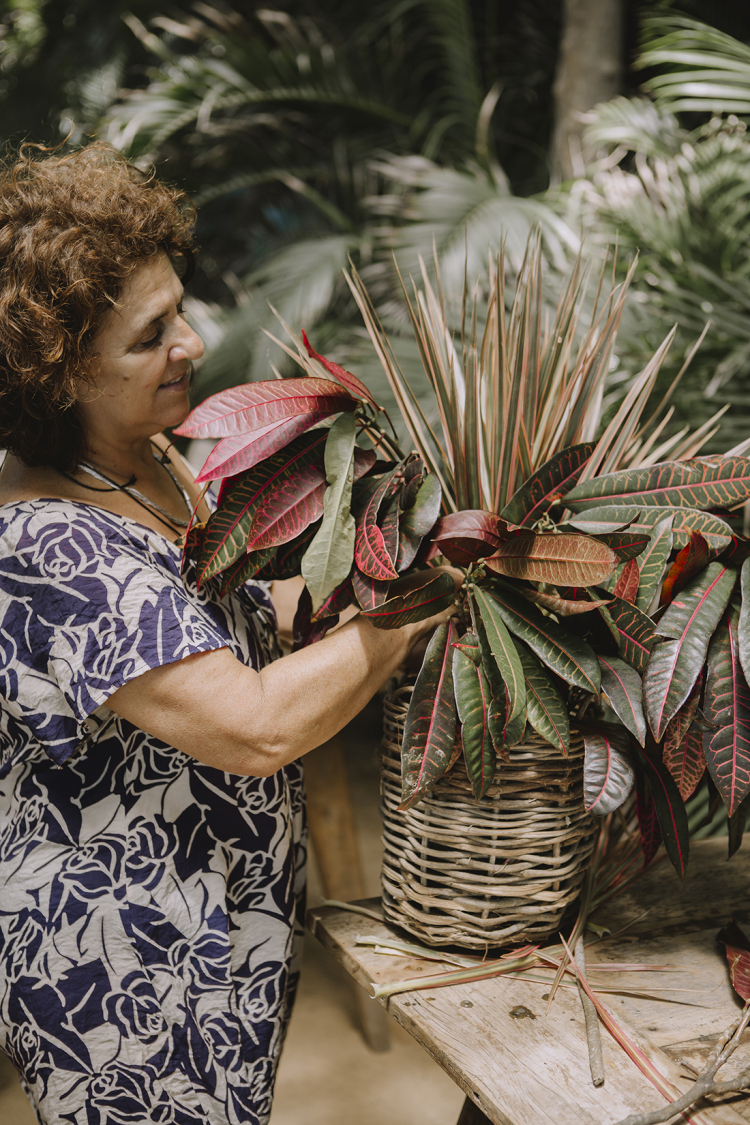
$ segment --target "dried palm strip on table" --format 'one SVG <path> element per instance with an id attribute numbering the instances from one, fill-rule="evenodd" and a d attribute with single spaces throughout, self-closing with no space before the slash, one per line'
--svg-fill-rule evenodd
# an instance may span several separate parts
<path id="1" fill-rule="evenodd" d="M 412 687 L 406 684 L 385 695 L 381 792 L 385 847 L 382 874 L 384 916 L 432 946 L 452 944 L 478 949 L 530 940 L 541 941 L 555 931 L 566 907 L 577 898 L 593 847 L 596 821 L 584 811 L 582 796 L 583 739 L 573 731 L 568 759 L 535 734 L 510 750 L 510 762 L 499 763 L 495 781 L 481 801 L 475 801 L 463 761 L 459 761 L 424 800 L 404 812 L 396 811 L 401 800 L 401 740 Z"/>

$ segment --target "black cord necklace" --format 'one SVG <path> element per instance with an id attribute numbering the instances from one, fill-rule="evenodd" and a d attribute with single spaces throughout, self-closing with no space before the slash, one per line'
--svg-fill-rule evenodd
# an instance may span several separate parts
<path id="1" fill-rule="evenodd" d="M 166 451 L 160 451 L 158 457 L 156 451 L 153 456 L 164 468 L 182 496 L 189 514 L 187 519 L 174 515 L 132 486 L 138 481 L 134 473 L 124 485 L 119 483 L 86 462 L 82 461 L 78 465 L 95 478 L 107 484 L 111 487 L 102 488 L 82 483 L 66 472 L 59 470 L 60 474 L 74 484 L 89 491 L 100 492 L 110 492 L 117 491 L 124 492 L 165 526 L 169 527 L 171 531 L 178 533 L 188 526 L 192 507 L 189 495 L 170 468 L 171 462 Z"/>

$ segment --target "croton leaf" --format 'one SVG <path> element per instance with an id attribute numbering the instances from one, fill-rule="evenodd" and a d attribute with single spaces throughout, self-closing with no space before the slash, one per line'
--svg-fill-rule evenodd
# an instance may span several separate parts
<path id="1" fill-rule="evenodd" d="M 750 683 L 750 558 L 742 564 L 741 575 L 741 591 L 742 599 L 738 630 L 740 658 L 746 681 Z"/>
<path id="2" fill-rule="evenodd" d="M 324 619 L 314 620 L 312 616 L 312 603 L 309 591 L 304 587 L 300 595 L 293 623 L 293 642 L 292 651 L 296 652 L 320 640 L 338 623 L 339 615 L 335 614 L 328 615 Z"/>
<path id="3" fill-rule="evenodd" d="M 601 689 L 607 700 L 623 724 L 633 735 L 641 745 L 645 745 L 646 725 L 642 701 L 642 680 L 637 671 L 621 658 L 597 655 L 601 671 Z"/>
<path id="4" fill-rule="evenodd" d="M 415 684 L 406 718 L 402 751 L 402 800 L 398 810 L 407 809 L 424 796 L 428 789 L 438 781 L 449 765 L 456 740 L 457 718 L 453 682 L 453 643 L 456 639 L 455 625 L 452 620 L 439 626 L 428 644 L 424 660 Z"/>
<path id="5" fill-rule="evenodd" d="M 688 544 L 679 551 L 664 580 L 660 596 L 660 605 L 668 605 L 677 593 L 687 585 L 690 580 L 708 564 L 710 555 L 708 545 L 704 537 L 698 532 L 691 532 Z"/>
<path id="6" fill-rule="evenodd" d="M 266 566 L 270 564 L 277 552 L 278 548 L 274 546 L 264 550 L 256 551 L 249 555 L 242 555 L 229 567 L 222 572 L 222 578 L 220 592 L 222 598 L 254 577 Z"/>
<path id="7" fill-rule="evenodd" d="M 311 595 L 314 615 L 330 594 L 347 579 L 352 568 L 354 553 L 355 523 L 351 511 L 351 500 L 354 472 L 356 427 L 353 414 L 341 414 L 330 427 L 325 447 L 324 462 L 326 487 L 323 497 L 323 517 L 320 527 L 302 559 L 301 571 Z"/>
<path id="8" fill-rule="evenodd" d="M 208 521 L 197 563 L 199 584 L 230 565 L 247 551 L 248 539 L 258 510 L 265 496 L 282 480 L 293 478 L 298 467 L 303 468 L 311 463 L 322 462 L 323 447 L 327 436 L 324 430 L 302 435 L 265 462 L 238 476 L 219 507 L 213 512 Z"/>
<path id="9" fill-rule="evenodd" d="M 687 814 L 678 789 L 671 775 L 661 759 L 658 747 L 648 737 L 646 748 L 642 749 L 635 741 L 631 741 L 642 769 L 646 775 L 659 822 L 660 831 L 668 856 L 679 876 L 684 877 L 687 865 L 689 850 L 689 832 Z"/>
<path id="10" fill-rule="evenodd" d="M 437 522 L 430 537 L 439 547 L 442 554 L 455 564 L 466 566 L 496 552 L 503 538 L 502 524 L 494 514 L 480 510 L 466 510 L 444 516 Z"/>
<path id="11" fill-rule="evenodd" d="M 703 710 L 708 721 L 715 724 L 716 729 L 703 733 L 703 749 L 710 774 L 731 816 L 750 790 L 750 692 L 740 664 L 738 636 L 738 614 L 733 610 L 715 632 L 709 646 Z"/>
<path id="12" fill-rule="evenodd" d="M 618 598 L 612 598 L 606 608 L 600 612 L 607 614 L 617 631 L 620 656 L 642 675 L 645 670 L 651 650 L 656 640 L 656 631 L 651 618 L 632 605 Z"/>
<path id="13" fill-rule="evenodd" d="M 570 728 L 567 705 L 548 675 L 535 656 L 518 641 L 516 645 L 523 668 L 526 683 L 527 711 L 528 722 L 539 735 L 556 748 L 567 758 L 570 745 Z"/>
<path id="14" fill-rule="evenodd" d="M 556 585 L 591 586 L 603 582 L 617 566 L 617 556 L 604 544 L 593 538 L 580 534 L 532 533 L 520 533 L 501 544 L 497 552 L 485 560 L 485 566 L 494 572 L 507 577 Z"/>
<path id="15" fill-rule="evenodd" d="M 320 449 L 314 445 L 307 456 L 296 458 L 293 464 L 283 471 L 274 473 L 265 486 L 255 512 L 248 538 L 247 551 L 254 551 L 276 546 L 294 539 L 309 525 L 320 518 L 323 512 L 326 478 Z"/>
<path id="16" fill-rule="evenodd" d="M 613 596 L 631 604 L 635 604 L 640 580 L 640 571 L 636 559 L 632 559 L 625 563 L 612 589 Z"/>
<path id="17" fill-rule="evenodd" d="M 524 597 L 559 616 L 576 616 L 582 613 L 586 613 L 609 604 L 609 599 L 589 599 L 582 598 L 574 600 L 541 592 L 535 589 L 523 587 L 521 591 Z"/>
<path id="18" fill-rule="evenodd" d="M 486 593 L 482 591 L 483 598 L 511 632 L 526 643 L 545 665 L 568 683 L 598 695 L 600 687 L 600 669 L 594 652 L 585 641 L 573 635 L 557 622 L 543 614 L 503 581 L 496 581 Z"/>
<path id="19" fill-rule="evenodd" d="M 493 664 L 499 671 L 507 693 L 506 725 L 521 716 L 526 716 L 526 695 L 523 668 L 515 646 L 496 603 L 483 589 L 474 586 L 470 589 L 475 632 L 479 638 L 483 664 L 490 683 L 492 693 L 496 700 L 502 700 L 502 693 L 493 674 Z"/>
<path id="20" fill-rule="evenodd" d="M 442 497 L 442 490 L 437 476 L 429 474 L 422 480 L 412 504 L 402 513 L 399 531 L 399 547 L 396 562 L 396 568 L 400 573 L 413 563 L 423 539 L 431 531 L 439 517 Z M 407 482 L 405 489 L 410 486 Z"/>
<path id="21" fill-rule="evenodd" d="M 356 523 L 355 550 L 355 561 L 360 571 L 367 576 L 384 581 L 395 580 L 398 576 L 377 520 L 382 503 L 399 490 L 403 482 L 403 464 L 399 464 L 389 473 L 385 474 L 366 502 L 357 516 Z"/>
<path id="22" fill-rule="evenodd" d="M 612 724 L 598 723 L 582 725 L 585 751 L 583 789 L 584 806 L 587 811 L 602 816 L 614 811 L 621 806 L 633 788 L 635 777 L 631 759 L 628 735 L 619 727 Z"/>
<path id="23" fill-rule="evenodd" d="M 461 735 L 467 771 L 475 799 L 479 800 L 484 796 L 494 777 L 496 760 L 496 754 L 489 728 L 489 710 L 491 699 L 489 684 L 482 670 L 463 651 L 464 644 L 469 640 L 478 641 L 474 633 L 468 633 L 461 640 L 461 644 L 454 645 L 453 656 L 453 682 L 458 715 L 461 722 Z"/>
<path id="24" fill-rule="evenodd" d="M 511 498 L 501 513 L 502 517 L 511 524 L 530 526 L 544 515 L 552 505 L 568 492 L 578 480 L 595 447 L 594 443 L 583 443 L 568 448 L 555 455 L 532 474 Z"/>
<path id="25" fill-rule="evenodd" d="M 651 651 L 644 676 L 644 700 L 647 720 L 657 742 L 661 741 L 668 723 L 688 697 L 705 661 L 709 641 L 729 601 L 736 577 L 734 570 L 715 561 L 703 570 L 670 605 L 656 627 L 657 635 L 668 639 L 658 641 Z"/>
<path id="26" fill-rule="evenodd" d="M 640 842 L 644 859 L 643 870 L 651 863 L 661 844 L 662 840 L 661 831 L 655 805 L 647 779 L 642 772 L 638 771 L 636 775 L 636 811 L 640 834 Z"/>
<path id="27" fill-rule="evenodd" d="M 182 574 L 184 574 L 189 561 L 195 561 L 199 556 L 205 534 L 206 524 L 201 522 L 193 521 L 189 526 L 182 542 L 182 547 L 180 569 Z"/>
<path id="28" fill-rule="evenodd" d="M 305 331 L 302 330 L 302 339 L 309 356 L 320 362 L 329 373 L 353 395 L 366 401 L 377 410 L 382 410 L 375 401 L 367 387 L 355 376 L 336 363 L 322 356 L 313 349 Z"/>
<path id="29" fill-rule="evenodd" d="M 399 520 L 400 516 L 399 495 L 397 494 L 389 499 L 383 509 L 379 518 L 379 524 L 387 553 L 395 568 L 399 550 Z"/>
<path id="30" fill-rule="evenodd" d="M 317 610 L 311 613 L 311 621 L 315 623 L 331 616 L 338 616 L 354 602 L 354 598 L 351 579 L 347 578 L 344 582 L 327 596 Z"/>
<path id="31" fill-rule="evenodd" d="M 184 423 L 173 431 L 176 435 L 193 438 L 223 438 L 234 435 L 247 435 L 264 429 L 273 424 L 300 416 L 318 415 L 321 419 L 340 412 L 355 409 L 356 403 L 349 393 L 326 379 L 309 378 L 305 377 L 251 382 L 225 390 L 211 396 L 190 412 Z"/>
<path id="32" fill-rule="evenodd" d="M 687 801 L 700 783 L 706 768 L 706 760 L 703 748 L 703 737 L 700 731 L 693 727 L 684 732 L 680 741 L 671 733 L 669 724 L 664 738 L 663 761 L 677 785 L 682 801 Z"/>
<path id="33" fill-rule="evenodd" d="M 276 423 L 251 435 L 236 435 L 225 438 L 214 447 L 196 478 L 198 483 L 214 480 L 224 480 L 228 477 L 236 476 L 262 462 L 283 449 L 296 437 L 308 431 L 317 422 L 328 416 L 306 415 Z"/>
<path id="34" fill-rule="evenodd" d="M 355 566 L 351 574 L 354 593 L 359 606 L 364 610 L 370 610 L 384 604 L 392 593 L 393 582 L 381 581 L 362 574 Z"/>
<path id="35" fill-rule="evenodd" d="M 640 580 L 635 604 L 638 609 L 647 614 L 661 585 L 668 560 L 672 550 L 673 537 L 672 528 L 674 518 L 673 513 L 668 513 L 665 517 L 657 521 L 650 532 L 648 544 L 642 554 L 638 556 L 638 564 L 640 571 Z"/>
<path id="36" fill-rule="evenodd" d="M 726 456 L 660 463 L 649 467 L 628 469 L 598 476 L 579 484 L 566 495 L 565 504 L 571 511 L 580 512 L 592 507 L 613 504 L 619 505 L 684 507 L 708 510 L 715 508 L 732 508 L 750 498 L 750 458 L 738 456 Z"/>
<path id="37" fill-rule="evenodd" d="M 728 853 L 727 858 L 731 859 L 741 845 L 745 831 L 748 815 L 750 812 L 750 795 L 748 795 L 740 804 L 733 815 L 728 818 Z"/>
<path id="38" fill-rule="evenodd" d="M 750 1000 L 750 940 L 734 919 L 719 931 L 716 941 L 725 946 L 727 960 L 729 965 L 731 983 L 735 990 L 742 999 L 746 1001 Z"/>
<path id="39" fill-rule="evenodd" d="M 362 615 L 376 627 L 382 629 L 400 628 L 407 624 L 425 619 L 450 608 L 455 596 L 455 587 L 452 576 L 443 570 L 423 586 L 391 598 L 387 601 L 371 609 L 362 611 Z"/>
<path id="40" fill-rule="evenodd" d="M 616 529 L 627 522 L 639 517 L 639 527 L 650 531 L 670 513 L 673 518 L 673 548 L 680 549 L 688 544 L 691 531 L 701 532 L 712 550 L 720 551 L 729 546 L 733 537 L 731 526 L 716 515 L 693 508 L 640 508 L 633 506 L 618 506 L 612 505 L 588 510 L 583 514 L 569 521 L 569 525 L 587 534 L 594 535 L 605 534 Z"/>
<path id="41" fill-rule="evenodd" d="M 603 543 L 615 553 L 620 562 L 626 562 L 642 555 L 649 543 L 649 534 L 645 530 L 634 533 L 626 531 L 613 531 L 597 535 L 598 541 Z"/>
<path id="42" fill-rule="evenodd" d="M 297 538 L 281 545 L 272 552 L 269 551 L 270 558 L 256 574 L 259 579 L 271 581 L 287 579 L 301 575 L 301 561 L 308 546 L 314 537 L 320 525 L 320 521 L 316 521 L 307 527 Z M 255 556 L 250 553 L 247 557 L 248 561 Z"/>

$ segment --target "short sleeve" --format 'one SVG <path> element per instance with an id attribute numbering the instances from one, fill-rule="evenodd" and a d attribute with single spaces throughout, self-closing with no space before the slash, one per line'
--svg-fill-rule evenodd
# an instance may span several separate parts
<path id="1" fill-rule="evenodd" d="M 13 521 L 15 533 L 0 538 L 0 647 L 2 704 L 30 730 L 56 764 L 65 761 L 88 731 L 87 719 L 124 683 L 155 667 L 178 661 L 189 655 L 225 647 L 236 648 L 225 609 L 181 580 L 178 551 L 166 539 L 131 533 L 107 513 L 70 516 L 71 509 L 55 511 L 54 501 Z"/>

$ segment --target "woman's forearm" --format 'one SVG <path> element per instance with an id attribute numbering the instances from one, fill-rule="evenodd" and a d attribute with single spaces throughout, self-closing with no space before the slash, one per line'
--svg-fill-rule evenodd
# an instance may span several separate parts
<path id="1" fill-rule="evenodd" d="M 333 736 L 357 713 L 400 666 L 415 643 L 447 614 L 397 630 L 380 631 L 360 616 L 317 643 L 268 665 L 259 674 L 240 663 L 227 649 L 198 654 L 147 672 L 122 687 L 109 699 L 109 706 L 128 721 L 210 766 L 241 775 L 267 776 Z"/>

